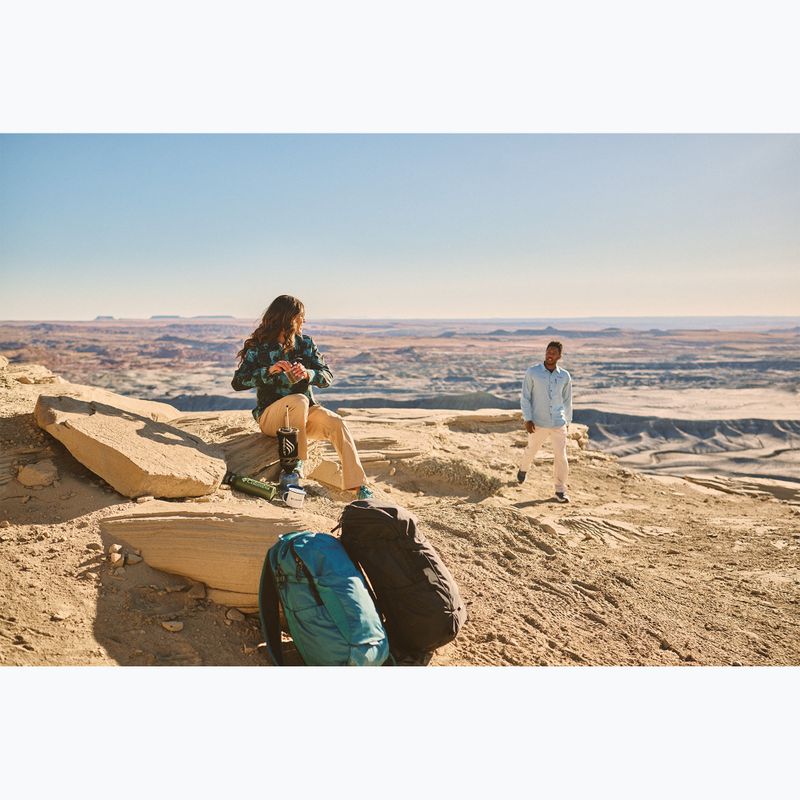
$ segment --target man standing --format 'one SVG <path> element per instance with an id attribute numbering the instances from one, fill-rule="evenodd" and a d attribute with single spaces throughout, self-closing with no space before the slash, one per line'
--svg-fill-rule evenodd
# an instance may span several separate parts
<path id="1" fill-rule="evenodd" d="M 527 447 L 523 455 L 517 476 L 518 483 L 523 483 L 537 452 L 546 439 L 550 438 L 554 456 L 555 498 L 560 503 L 570 502 L 566 492 L 568 473 L 566 446 L 568 427 L 572 419 L 572 390 L 570 374 L 556 364 L 561 358 L 563 347 L 561 342 L 552 341 L 547 345 L 544 362 L 528 368 L 523 381 L 521 395 L 521 406 L 525 429 L 529 435 Z"/>

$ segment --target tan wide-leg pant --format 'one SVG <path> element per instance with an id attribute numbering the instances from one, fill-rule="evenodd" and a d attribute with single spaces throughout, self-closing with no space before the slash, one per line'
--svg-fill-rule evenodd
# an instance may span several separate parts
<path id="1" fill-rule="evenodd" d="M 520 462 L 519 469 L 525 473 L 529 470 L 538 451 L 546 439 L 550 436 L 554 457 L 554 480 L 556 492 L 565 492 L 569 471 L 566 448 L 567 435 L 567 426 L 556 428 L 545 428 L 537 425 L 534 433 L 528 435 L 528 444 Z"/>
<path id="2" fill-rule="evenodd" d="M 338 415 L 318 405 L 311 406 L 307 397 L 301 394 L 292 394 L 274 402 L 263 411 L 259 420 L 259 426 L 265 435 L 275 437 L 278 429 L 285 425 L 285 410 L 288 405 L 290 426 L 298 429 L 298 457 L 304 461 L 307 457 L 307 440 L 327 440 L 333 444 L 341 462 L 344 488 L 355 489 L 366 483 L 366 476 L 358 455 L 355 443 L 342 418 Z"/>

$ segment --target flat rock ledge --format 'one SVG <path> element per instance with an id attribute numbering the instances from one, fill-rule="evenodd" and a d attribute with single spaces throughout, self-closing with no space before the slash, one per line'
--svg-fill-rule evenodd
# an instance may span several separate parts
<path id="1" fill-rule="evenodd" d="M 129 398 L 120 398 L 120 403 L 112 405 L 115 395 L 105 391 L 102 402 L 81 391 L 71 394 L 41 394 L 33 411 L 37 424 L 63 444 L 76 459 L 122 494 L 131 498 L 147 495 L 165 498 L 197 497 L 211 493 L 219 487 L 226 470 L 225 462 L 220 451 L 198 437 L 156 419 L 164 419 L 160 413 L 151 413 L 146 401 L 137 401 L 133 407 Z M 162 408 L 166 404 L 153 404 Z"/>
<path id="2" fill-rule="evenodd" d="M 187 507 L 194 504 L 177 504 L 154 500 L 137 506 L 135 510 L 100 520 L 101 532 L 115 542 L 122 542 L 140 551 L 146 563 L 153 568 L 188 578 L 207 587 L 207 599 L 248 613 L 258 610 L 258 591 L 262 567 L 267 550 L 285 533 L 300 530 L 327 532 L 334 526 L 331 520 L 300 510 L 285 508 L 268 503 L 258 504 L 248 503 L 247 509 L 237 509 L 226 503 L 208 503 L 197 509 Z"/>

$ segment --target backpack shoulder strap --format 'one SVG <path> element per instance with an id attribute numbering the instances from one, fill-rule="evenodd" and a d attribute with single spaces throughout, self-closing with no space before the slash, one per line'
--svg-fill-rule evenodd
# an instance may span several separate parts
<path id="1" fill-rule="evenodd" d="M 265 636 L 267 649 L 271 659 L 276 666 L 284 666 L 280 628 L 279 609 L 279 596 L 269 558 L 269 553 L 267 553 L 262 570 L 259 589 L 259 608 L 262 630 Z"/>
<path id="2" fill-rule="evenodd" d="M 294 559 L 299 569 L 303 572 L 312 594 L 317 605 L 325 607 L 331 619 L 344 639 L 348 641 L 349 635 L 349 626 L 340 604 L 338 603 L 325 604 L 321 596 L 313 575 L 311 571 L 298 553 L 293 542 L 289 546 Z"/>

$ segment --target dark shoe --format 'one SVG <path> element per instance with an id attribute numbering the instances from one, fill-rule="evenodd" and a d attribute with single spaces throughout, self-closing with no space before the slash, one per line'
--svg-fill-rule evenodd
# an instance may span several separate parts
<path id="1" fill-rule="evenodd" d="M 519 484 L 521 484 L 525 481 L 527 473 L 523 471 L 519 470 L 517 473 L 517 480 Z"/>
<path id="2" fill-rule="evenodd" d="M 555 495 L 557 502 L 562 503 L 569 503 L 570 499 L 565 492 L 556 492 Z"/>

